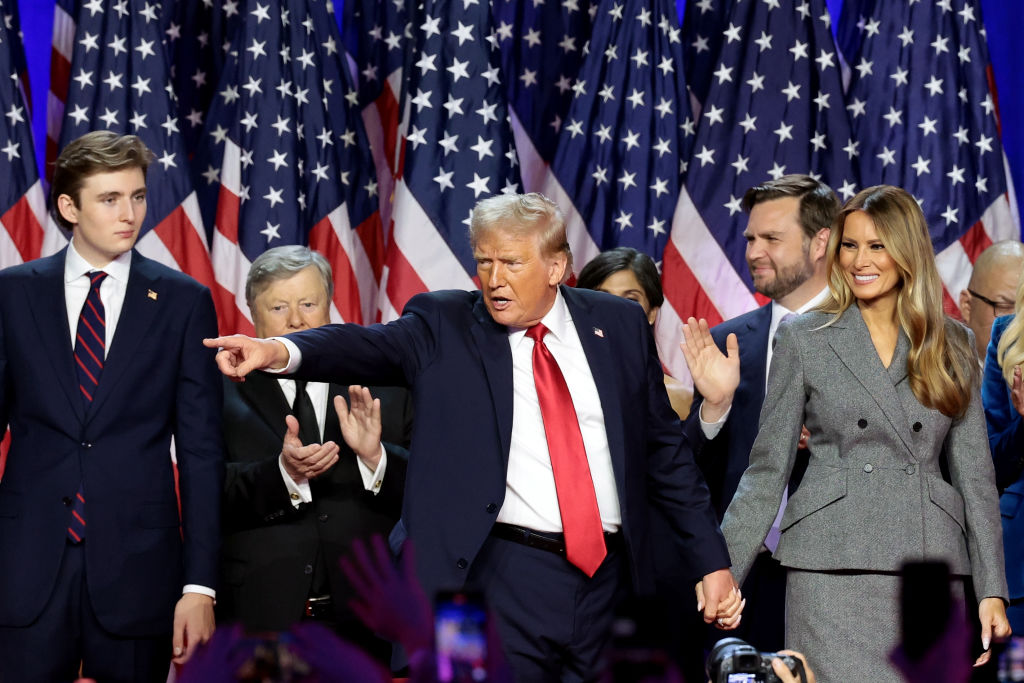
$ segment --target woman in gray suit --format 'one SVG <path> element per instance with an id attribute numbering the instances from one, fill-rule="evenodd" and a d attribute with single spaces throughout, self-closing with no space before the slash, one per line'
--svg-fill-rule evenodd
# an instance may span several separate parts
<path id="1" fill-rule="evenodd" d="M 971 577 L 978 596 L 984 643 L 1009 636 L 998 503 L 978 386 L 978 366 L 971 331 L 942 314 L 942 289 L 925 220 L 915 199 L 892 185 L 864 189 L 843 207 L 828 243 L 829 301 L 779 329 L 758 436 L 746 471 L 722 522 L 736 578 L 742 582 L 775 519 L 793 464 L 803 424 L 809 429 L 810 464 L 798 489 L 790 497 L 781 524 L 782 534 L 774 557 L 788 568 L 786 646 L 805 652 L 821 683 L 902 681 L 887 655 L 900 640 L 899 571 L 906 560 L 944 560 L 955 577 L 953 593 L 963 596 L 963 580 Z M 948 481 L 939 468 L 943 458 L 948 464 Z"/>

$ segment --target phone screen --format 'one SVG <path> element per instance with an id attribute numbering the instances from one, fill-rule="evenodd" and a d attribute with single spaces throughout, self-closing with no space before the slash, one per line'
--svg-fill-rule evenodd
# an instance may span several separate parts
<path id="1" fill-rule="evenodd" d="M 437 658 L 437 679 L 445 683 L 480 683 L 488 680 L 486 667 L 487 651 L 487 618 L 485 605 L 480 594 L 468 592 L 446 592 L 438 595 L 435 601 L 435 635 Z"/>
<path id="2" fill-rule="evenodd" d="M 757 683 L 762 680 L 755 673 L 732 673 L 728 675 L 727 683 Z"/>

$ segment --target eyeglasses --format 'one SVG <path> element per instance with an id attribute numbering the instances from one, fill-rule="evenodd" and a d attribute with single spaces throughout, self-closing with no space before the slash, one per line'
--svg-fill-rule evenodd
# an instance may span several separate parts
<path id="1" fill-rule="evenodd" d="M 966 290 L 974 297 L 991 306 L 996 316 L 1010 315 L 1015 313 L 1015 306 L 1013 303 L 997 302 L 982 295 L 969 288 Z"/>

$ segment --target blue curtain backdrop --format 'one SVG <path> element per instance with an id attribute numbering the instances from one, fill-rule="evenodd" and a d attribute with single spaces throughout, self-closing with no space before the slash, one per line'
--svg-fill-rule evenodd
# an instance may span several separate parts
<path id="1" fill-rule="evenodd" d="M 987 31 L 990 53 L 997 84 L 1002 125 L 1002 141 L 1009 160 L 1015 188 L 1020 197 L 1024 191 L 1024 52 L 1011 49 L 1020 28 L 1019 14 L 1020 0 L 981 0 L 984 21 Z M 35 145 L 41 168 L 45 145 L 46 113 L 45 103 L 48 83 L 50 50 L 54 5 L 53 0 L 18 0 L 28 61 L 33 99 L 33 125 L 35 133 Z M 827 0 L 832 16 L 838 19 L 843 0 Z M 677 0 L 681 17 L 686 0 Z M 340 18 L 343 12 L 337 11 L 336 16 Z M 341 0 L 334 3 L 340 7 Z"/>

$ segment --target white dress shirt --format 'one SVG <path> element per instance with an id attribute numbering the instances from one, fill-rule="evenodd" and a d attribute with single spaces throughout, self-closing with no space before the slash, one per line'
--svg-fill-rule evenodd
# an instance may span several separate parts
<path id="1" fill-rule="evenodd" d="M 65 288 L 65 298 L 72 348 L 75 346 L 78 322 L 89 291 L 90 283 L 89 272 L 100 270 L 106 272 L 107 276 L 100 285 L 100 298 L 104 308 L 105 338 L 104 359 L 109 352 L 124 302 L 131 263 L 132 251 L 126 251 L 101 268 L 93 267 L 75 249 L 73 237 L 66 252 L 64 280 Z M 199 593 L 215 599 L 216 593 L 213 589 L 200 585 L 188 584 L 183 587 L 183 593 Z"/>
<path id="2" fill-rule="evenodd" d="M 562 532 L 562 524 L 543 421 L 534 378 L 532 358 L 534 344 L 523 329 L 510 328 L 508 334 L 513 366 L 513 420 L 504 502 L 497 516 L 497 521 L 546 532 Z M 569 311 L 559 291 L 553 306 L 541 321 L 549 331 L 543 341 L 556 360 L 567 384 L 579 423 L 604 531 L 614 532 L 621 527 L 621 515 L 602 408 L 591 370 Z"/>
<path id="3" fill-rule="evenodd" d="M 322 441 L 328 408 L 329 384 L 324 382 L 306 382 L 306 392 L 310 399 L 317 419 L 317 432 Z M 282 454 L 279 458 L 279 468 L 293 506 L 297 508 L 300 504 L 312 502 L 312 493 L 308 479 L 296 481 L 286 472 Z M 376 470 L 372 470 L 357 456 L 357 464 L 366 490 L 378 494 L 382 485 L 387 463 L 386 452 L 381 444 L 381 457 Z M 288 403 L 294 408 L 297 388 L 296 381 L 291 379 L 279 378 L 278 382 Z"/>

